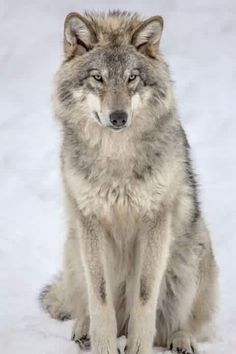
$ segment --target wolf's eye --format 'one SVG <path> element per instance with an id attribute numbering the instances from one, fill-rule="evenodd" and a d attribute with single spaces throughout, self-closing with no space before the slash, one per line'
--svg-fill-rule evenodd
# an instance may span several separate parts
<path id="1" fill-rule="evenodd" d="M 128 82 L 134 81 L 137 77 L 137 75 L 133 74 L 132 73 L 129 77 Z"/>
<path id="2" fill-rule="evenodd" d="M 94 75 L 93 76 L 93 77 L 96 81 L 103 82 L 102 76 L 98 74 Z"/>

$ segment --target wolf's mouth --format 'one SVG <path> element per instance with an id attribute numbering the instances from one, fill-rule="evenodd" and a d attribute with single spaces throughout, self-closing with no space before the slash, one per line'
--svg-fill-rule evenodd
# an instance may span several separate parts
<path id="1" fill-rule="evenodd" d="M 109 125 L 109 129 L 110 128 L 113 130 L 118 131 L 123 129 L 127 127 L 125 126 L 119 127 L 115 127 L 111 125 Z"/>

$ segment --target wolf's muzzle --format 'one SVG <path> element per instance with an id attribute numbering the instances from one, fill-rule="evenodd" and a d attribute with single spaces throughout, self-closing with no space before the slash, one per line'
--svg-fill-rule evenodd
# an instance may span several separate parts
<path id="1" fill-rule="evenodd" d="M 112 127 L 117 129 L 120 128 L 121 128 L 126 125 L 128 118 L 128 114 L 124 111 L 115 111 L 110 114 L 110 121 L 112 125 Z"/>

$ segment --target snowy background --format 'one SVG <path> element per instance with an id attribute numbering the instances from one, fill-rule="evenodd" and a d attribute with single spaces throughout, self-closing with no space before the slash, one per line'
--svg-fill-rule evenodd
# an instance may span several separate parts
<path id="1" fill-rule="evenodd" d="M 160 14 L 164 16 L 165 26 L 162 48 L 167 57 L 173 75 L 180 113 L 192 147 L 195 166 L 199 175 L 201 199 L 207 220 L 212 233 L 213 243 L 220 269 L 221 295 L 221 311 L 219 317 L 219 333 L 211 343 L 201 345 L 201 354 L 235 353 L 236 337 L 236 200 L 235 194 L 236 172 L 236 4 L 236 0 L 200 0 L 196 1 L 182 0 L 113 1 L 97 0 L 62 0 L 58 1 L 40 0 L 0 0 L 0 230 L 0 352 L 6 354 L 69 354 L 79 353 L 78 347 L 70 340 L 71 322 L 61 323 L 51 319 L 39 309 L 37 298 L 40 288 L 49 281 L 61 266 L 64 235 L 64 222 L 62 202 L 62 187 L 59 169 L 59 157 L 60 133 L 51 113 L 50 100 L 52 77 L 62 59 L 62 35 L 64 18 L 69 11 L 82 11 L 86 8 L 104 10 L 118 7 L 138 11 L 145 16 Z"/>

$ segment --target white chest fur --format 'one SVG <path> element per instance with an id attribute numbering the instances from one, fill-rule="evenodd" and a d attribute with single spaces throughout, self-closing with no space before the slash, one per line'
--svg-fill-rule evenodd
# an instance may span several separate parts
<path id="1" fill-rule="evenodd" d="M 144 179 L 138 179 L 124 174 L 123 178 L 106 175 L 106 171 L 99 176 L 92 182 L 86 179 L 81 175 L 76 173 L 71 169 L 67 169 L 66 174 L 66 180 L 71 191 L 76 200 L 79 209 L 86 215 L 96 214 L 99 217 L 105 218 L 112 222 L 112 217 L 115 213 L 121 216 L 125 213 L 132 214 L 143 215 L 150 210 L 158 209 L 158 206 L 162 197 L 165 192 L 166 186 L 161 175 L 156 174 Z"/>

